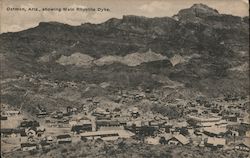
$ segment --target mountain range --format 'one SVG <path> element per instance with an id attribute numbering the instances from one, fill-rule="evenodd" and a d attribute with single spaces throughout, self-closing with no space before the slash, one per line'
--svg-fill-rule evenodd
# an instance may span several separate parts
<path id="1" fill-rule="evenodd" d="M 141 16 L 126 15 L 121 19 L 112 18 L 101 24 L 96 24 L 86 23 L 79 26 L 71 26 L 67 24 L 55 22 L 40 22 L 39 26 L 18 32 L 1 33 L 0 38 L 1 81 L 2 87 L 2 101 L 12 104 L 14 97 L 18 104 L 21 100 L 20 96 L 25 92 L 19 92 L 21 87 L 25 90 L 29 90 L 36 94 L 45 93 L 49 96 L 56 92 L 48 91 L 42 92 L 38 86 L 11 79 L 19 79 L 25 76 L 36 76 L 36 79 L 59 82 L 73 82 L 83 86 L 90 85 L 97 85 L 98 91 L 92 95 L 105 95 L 112 92 L 98 85 L 108 83 L 110 89 L 145 89 L 160 90 L 175 98 L 187 98 L 194 97 L 198 95 L 204 95 L 208 97 L 216 97 L 228 95 L 241 96 L 245 96 L 249 94 L 249 16 L 245 17 L 240 17 L 231 15 L 221 14 L 216 10 L 203 4 L 194 4 L 192 7 L 180 10 L 177 14 L 172 17 L 161 17 L 149 18 Z M 81 93 L 82 98 L 91 94 Z"/>

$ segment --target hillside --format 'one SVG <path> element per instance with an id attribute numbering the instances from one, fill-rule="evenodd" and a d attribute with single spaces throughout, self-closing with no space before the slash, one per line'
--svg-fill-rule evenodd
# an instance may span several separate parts
<path id="1" fill-rule="evenodd" d="M 100 24 L 94 24 L 86 23 L 79 26 L 72 26 L 56 22 L 42 22 L 36 27 L 24 31 L 0 34 L 1 88 L 1 98 L 3 103 L 19 106 L 22 101 L 22 96 L 26 91 L 30 91 L 28 98 L 37 98 L 31 101 L 23 101 L 29 106 L 36 106 L 36 104 L 43 104 L 48 107 L 56 103 L 60 106 L 65 106 L 72 103 L 82 105 L 78 99 L 94 96 L 107 97 L 122 88 L 127 90 L 138 89 L 149 89 L 165 91 L 173 94 L 172 98 L 194 98 L 197 94 L 202 94 L 208 97 L 217 97 L 227 95 L 245 96 L 249 94 L 249 17 L 243 17 L 221 14 L 216 10 L 202 4 L 196 4 L 189 8 L 181 10 L 172 17 L 151 18 L 129 15 L 124 16 L 120 19 L 112 19 Z M 59 98 L 52 97 L 53 94 L 69 91 L 65 86 L 69 83 L 75 83 L 79 87 L 70 89 L 72 94 L 79 94 L 79 98 L 73 101 L 65 97 Z M 110 83 L 108 87 L 104 88 L 99 85 L 103 83 Z M 162 87 L 172 87 L 166 90 Z"/>

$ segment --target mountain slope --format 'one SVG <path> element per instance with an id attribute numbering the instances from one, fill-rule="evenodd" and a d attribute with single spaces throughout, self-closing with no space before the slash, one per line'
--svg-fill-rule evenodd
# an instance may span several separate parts
<path id="1" fill-rule="evenodd" d="M 190 90 L 192 98 L 197 94 L 203 94 L 209 97 L 216 97 L 229 94 L 240 95 L 249 95 L 249 69 L 243 71 L 234 68 L 249 62 L 249 17 L 240 18 L 236 16 L 220 14 L 218 11 L 202 4 L 196 4 L 189 8 L 180 10 L 179 13 L 172 17 L 151 18 L 135 16 L 131 15 L 125 16 L 121 19 L 111 19 L 101 24 L 92 24 L 88 23 L 77 26 L 72 26 L 55 22 L 41 22 L 37 27 L 19 32 L 11 33 L 4 33 L 0 35 L 1 80 L 4 81 L 12 78 L 16 78 L 25 76 L 33 76 L 55 82 L 72 82 L 90 84 L 99 84 L 107 82 L 111 83 L 113 90 L 122 87 L 125 89 L 137 89 L 140 87 L 164 90 L 163 86 L 174 87 L 170 91 L 181 94 L 177 97 L 189 98 L 184 91 L 186 89 Z M 85 64 L 72 64 L 73 57 L 77 54 L 83 58 L 79 61 Z M 27 85 L 23 85 L 23 89 L 27 89 L 40 93 L 39 88 Z M 129 56 L 138 58 L 135 63 L 131 64 L 124 59 Z M 151 56 L 144 56 L 148 50 L 152 50 L 155 54 Z M 93 58 L 98 64 L 89 67 L 85 65 L 92 62 Z M 112 92 L 108 90 L 104 90 L 100 95 Z M 172 82 L 184 86 L 171 86 Z M 57 61 L 63 61 L 70 64 L 62 64 Z M 6 94 L 4 97 L 6 102 L 9 100 Z M 10 90 L 8 96 L 12 95 Z M 109 64 L 102 64 L 103 61 Z M 17 91 L 14 87 L 13 91 Z"/>

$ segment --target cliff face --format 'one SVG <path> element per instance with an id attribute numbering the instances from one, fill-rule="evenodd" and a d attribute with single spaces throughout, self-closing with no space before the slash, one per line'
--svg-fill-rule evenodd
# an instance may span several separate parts
<path id="1" fill-rule="evenodd" d="M 0 35 L 1 71 L 1 79 L 12 78 L 18 76 L 34 74 L 41 74 L 52 80 L 73 81 L 85 81 L 89 83 L 93 83 L 112 82 L 116 85 L 124 85 L 133 87 L 150 85 L 156 83 L 162 86 L 169 83 L 162 83 L 159 79 L 155 79 L 152 74 L 162 78 L 167 77 L 172 81 L 183 84 L 185 88 L 192 89 L 192 91 L 205 94 L 211 96 L 218 96 L 225 93 L 248 94 L 249 88 L 249 69 L 238 70 L 239 66 L 249 63 L 249 17 L 240 18 L 236 16 L 220 14 L 218 11 L 202 4 L 195 4 L 191 8 L 180 10 L 179 13 L 172 17 L 150 18 L 128 15 L 120 19 L 111 19 L 101 24 L 83 24 L 80 26 L 72 26 L 55 22 L 42 22 L 36 27 L 24 31 L 12 33 L 5 33 Z M 76 53 L 80 53 L 87 56 L 91 59 L 97 60 L 110 58 L 115 61 L 108 64 L 96 65 L 82 67 L 74 64 L 64 65 L 57 62 L 61 57 L 68 57 Z M 164 56 L 160 60 L 141 59 L 142 54 L 136 56 L 140 64 L 134 65 L 125 64 L 119 60 L 129 56 L 135 57 L 135 53 L 144 53 L 150 50 L 158 56 Z M 121 74 L 126 74 L 127 78 L 121 78 Z M 174 60 L 175 65 L 170 64 Z M 70 61 L 67 63 L 74 63 L 74 61 Z M 174 59 L 178 56 L 178 61 Z"/>

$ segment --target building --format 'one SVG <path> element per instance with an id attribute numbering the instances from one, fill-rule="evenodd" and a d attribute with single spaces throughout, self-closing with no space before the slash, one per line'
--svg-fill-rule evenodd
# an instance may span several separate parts
<path id="1" fill-rule="evenodd" d="M 222 148 L 226 145 L 226 140 L 224 138 L 220 138 L 210 137 L 205 141 L 205 146 L 209 147 L 213 147 Z"/>
<path id="2" fill-rule="evenodd" d="M 57 138 L 57 142 L 58 144 L 62 144 L 71 143 L 72 141 L 72 139 L 70 135 L 69 134 L 65 134 L 63 135 L 58 135 Z"/>
<path id="3" fill-rule="evenodd" d="M 48 142 L 53 142 L 54 141 L 54 137 L 50 136 L 46 136 L 48 137 L 45 137 L 45 140 Z"/>
<path id="4" fill-rule="evenodd" d="M 176 145 L 186 145 L 190 143 L 189 139 L 184 136 L 181 134 L 176 134 L 178 135 L 174 135 L 167 141 L 169 145 L 173 145 L 171 144 Z"/>
<path id="5" fill-rule="evenodd" d="M 92 124 L 84 124 L 82 125 L 76 125 L 72 126 L 71 131 L 78 134 L 83 132 L 87 132 L 92 131 Z"/>
<path id="6" fill-rule="evenodd" d="M 59 111 L 56 111 L 51 114 L 51 118 L 59 119 L 63 118 L 63 112 Z"/>
<path id="7" fill-rule="evenodd" d="M 80 118 L 75 118 L 70 120 L 69 123 L 69 124 L 71 127 L 71 131 L 78 134 L 82 132 L 91 131 L 92 131 L 93 127 L 92 128 L 93 124 L 93 123 L 91 119 L 84 117 L 78 117 Z"/>
<path id="8" fill-rule="evenodd" d="M 89 139 L 97 139 L 99 138 L 103 140 L 117 140 L 119 138 L 129 138 L 133 136 L 134 135 L 133 133 L 126 130 L 110 130 L 108 131 L 99 131 L 89 132 L 81 133 L 81 138 L 82 140 Z"/>
<path id="9" fill-rule="evenodd" d="M 7 116 L 16 116 L 20 114 L 21 114 L 20 111 L 15 110 L 11 110 L 9 111 L 4 111 L 4 115 Z"/>
<path id="10" fill-rule="evenodd" d="M 247 138 L 250 138 L 250 131 L 246 131 L 246 134 L 245 134 Z"/>
<path id="11" fill-rule="evenodd" d="M 119 121 L 115 120 L 97 120 L 96 123 L 96 125 L 98 129 L 102 127 L 117 127 L 121 126 Z"/>
<path id="12" fill-rule="evenodd" d="M 149 121 L 149 126 L 154 127 L 158 129 L 161 127 L 163 127 L 163 126 L 165 122 L 153 120 L 151 121 Z"/>
<path id="13" fill-rule="evenodd" d="M 171 124 L 164 123 L 166 124 L 164 124 L 165 132 L 167 133 L 171 133 L 171 129 L 173 129 L 173 125 Z"/>
<path id="14" fill-rule="evenodd" d="M 229 132 L 231 136 L 238 137 L 239 136 L 239 132 L 235 130 L 230 130 Z"/>
<path id="15" fill-rule="evenodd" d="M 2 137 L 16 137 L 16 136 L 21 134 L 22 133 L 26 131 L 24 129 L 16 128 L 2 128 L 1 130 L 0 128 L 1 136 Z"/>
<path id="16" fill-rule="evenodd" d="M 26 128 L 35 127 L 39 127 L 40 126 L 39 122 L 35 121 L 23 121 L 22 123 L 21 121 L 20 127 Z"/>
<path id="17" fill-rule="evenodd" d="M 160 144 L 160 137 L 147 137 L 145 140 L 146 143 L 148 144 L 155 145 Z"/>
<path id="18" fill-rule="evenodd" d="M 207 127 L 203 129 L 205 130 L 202 132 L 208 136 L 213 137 L 219 137 L 224 136 L 227 132 L 228 131 L 225 127 L 221 127 L 213 126 L 211 127 Z"/>
<path id="19" fill-rule="evenodd" d="M 96 108 L 94 112 L 93 111 L 92 116 L 95 116 L 97 120 L 106 119 L 110 119 L 111 117 L 111 115 L 109 111 L 99 108 Z"/>
<path id="20" fill-rule="evenodd" d="M 9 136 L 13 133 L 13 129 L 0 128 L 2 129 L 0 129 L 1 133 L 1 137 L 5 137 Z"/>
<path id="21" fill-rule="evenodd" d="M 223 118 L 228 121 L 231 122 L 237 122 L 238 120 L 237 116 L 235 115 L 227 115 L 229 116 L 224 116 Z"/>
<path id="22" fill-rule="evenodd" d="M 26 130 L 27 137 L 28 136 L 35 136 L 36 134 L 36 129 L 34 128 L 30 128 Z"/>
<path id="23" fill-rule="evenodd" d="M 134 118 L 138 118 L 140 116 L 139 111 L 140 110 L 136 107 L 134 107 L 131 111 L 131 116 Z"/>
<path id="24" fill-rule="evenodd" d="M 48 116 L 48 113 L 45 111 L 41 111 L 35 115 L 39 118 L 44 118 Z"/>
<path id="25" fill-rule="evenodd" d="M 0 120 L 3 121 L 8 120 L 8 117 L 6 116 L 0 116 Z"/>
<path id="26" fill-rule="evenodd" d="M 43 150 L 50 149 L 52 145 L 51 143 L 45 142 L 41 142 L 40 145 Z"/>
<path id="27" fill-rule="evenodd" d="M 237 145 L 236 145 L 234 149 L 241 151 L 244 151 L 249 152 L 250 150 L 250 139 L 249 138 L 245 138 L 247 139 L 243 139 L 245 140 L 241 143 Z"/>
<path id="28" fill-rule="evenodd" d="M 116 118 L 115 118 L 118 122 L 119 120 L 120 125 L 125 126 L 127 126 L 128 122 L 130 119 L 128 116 L 120 116 Z"/>
<path id="29" fill-rule="evenodd" d="M 221 119 L 221 117 L 211 117 L 213 116 L 209 117 L 201 117 L 190 115 L 187 116 L 191 119 L 195 119 L 194 120 L 200 123 L 209 122 L 219 122 Z"/>
<path id="30" fill-rule="evenodd" d="M 27 151 L 36 150 L 37 149 L 37 145 L 36 144 L 26 143 L 22 143 L 21 146 L 21 150 L 23 151 Z"/>

